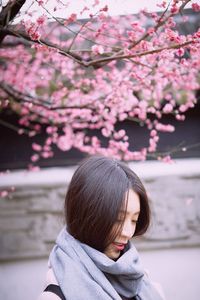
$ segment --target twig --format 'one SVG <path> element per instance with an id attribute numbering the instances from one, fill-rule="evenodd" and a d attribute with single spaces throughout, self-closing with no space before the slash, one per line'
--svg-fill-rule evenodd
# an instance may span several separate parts
<path id="1" fill-rule="evenodd" d="M 84 23 L 80 28 L 73 38 L 69 47 L 68 46 L 68 51 L 70 51 L 76 39 L 81 32 L 83 28 L 84 28 L 87 23 Z"/>
<path id="2" fill-rule="evenodd" d="M 166 12 L 167 12 L 168 8 L 168 6 L 161 16 L 158 21 L 158 23 L 154 28 L 154 32 L 156 32 L 169 18 L 173 16 L 173 14 L 172 13 L 165 17 L 167 18 L 163 19 L 162 19 Z M 142 37 L 130 45 L 129 45 L 128 49 L 131 49 L 137 46 L 141 41 L 146 39 L 149 35 L 149 34 L 147 31 Z M 192 1 L 190 0 L 186 0 L 184 4 L 183 2 L 181 6 L 180 5 L 180 9 L 179 11 L 183 10 L 184 8 L 187 4 L 188 3 Z M 121 51 L 115 54 L 117 56 L 121 54 L 122 52 L 123 54 L 123 50 L 121 50 Z"/>
<path id="3" fill-rule="evenodd" d="M 78 32 L 73 30 L 64 24 L 64 22 L 61 22 L 60 19 L 54 16 L 42 5 L 41 5 L 46 12 L 57 22 L 62 26 L 68 30 L 76 36 L 77 34 L 77 32 L 84 40 L 88 41 L 93 44 L 101 45 L 105 47 L 109 47 L 111 46 L 100 43 L 97 42 L 85 37 L 85 36 L 80 33 L 78 33 Z M 39 0 L 35 0 L 37 1 Z"/>
<path id="4" fill-rule="evenodd" d="M 3 125 L 3 126 L 15 131 L 15 132 L 19 133 L 20 128 L 3 120 L 0 119 L 0 124 Z M 29 131 L 23 128 L 23 133 L 27 134 L 28 136 L 29 132 Z"/>
<path id="5" fill-rule="evenodd" d="M 0 88 L 10 96 L 17 102 L 23 102 L 35 105 L 36 106 L 42 107 L 51 111 L 66 109 L 89 109 L 93 111 L 95 111 L 95 108 L 92 106 L 85 104 L 87 105 L 77 106 L 53 106 L 50 101 L 48 101 L 42 98 L 37 97 L 37 100 L 32 96 L 28 94 L 23 93 L 14 89 L 11 85 L 3 83 L 0 83 Z M 94 100 L 95 101 L 98 99 Z"/>

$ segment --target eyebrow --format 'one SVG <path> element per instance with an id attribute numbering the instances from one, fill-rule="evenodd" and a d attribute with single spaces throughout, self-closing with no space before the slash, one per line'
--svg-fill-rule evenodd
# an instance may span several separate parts
<path id="1" fill-rule="evenodd" d="M 140 211 L 138 211 L 133 214 L 134 215 L 139 215 L 140 213 Z M 121 210 L 120 209 L 120 213 L 121 213 L 125 214 L 126 212 L 125 211 Z M 131 212 L 127 212 L 129 214 Z"/>

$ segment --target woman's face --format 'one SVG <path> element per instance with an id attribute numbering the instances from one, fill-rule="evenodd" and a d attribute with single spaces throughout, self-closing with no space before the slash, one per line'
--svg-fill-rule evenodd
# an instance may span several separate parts
<path id="1" fill-rule="evenodd" d="M 114 225 L 112 230 L 114 230 L 119 226 L 121 222 L 123 223 L 122 230 L 111 244 L 108 245 L 104 252 L 109 258 L 113 259 L 117 259 L 120 255 L 120 253 L 124 248 L 127 243 L 132 237 L 134 234 L 136 227 L 136 226 L 140 211 L 140 200 L 138 195 L 139 194 L 135 193 L 131 188 L 128 193 L 127 206 L 127 207 L 126 211 L 120 211 L 116 224 Z"/>

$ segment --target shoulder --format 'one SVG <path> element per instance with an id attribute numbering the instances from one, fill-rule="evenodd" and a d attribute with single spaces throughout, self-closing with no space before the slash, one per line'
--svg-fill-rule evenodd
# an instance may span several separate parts
<path id="1" fill-rule="evenodd" d="M 45 287 L 49 285 L 50 284 L 54 284 L 58 285 L 58 282 L 56 278 L 52 268 L 50 267 L 49 267 L 47 272 L 46 275 Z"/>
<path id="2" fill-rule="evenodd" d="M 48 285 L 53 284 L 58 285 L 58 283 L 56 279 L 55 275 L 52 268 L 50 267 L 49 266 L 47 273 L 46 272 L 46 277 L 44 285 L 44 291 L 45 289 Z M 46 292 L 42 292 L 37 300 L 60 300 L 60 298 L 55 294 L 51 292 L 47 291 Z"/>
<path id="3" fill-rule="evenodd" d="M 60 298 L 55 294 L 51 292 L 43 292 L 39 297 L 37 300 L 60 300 Z"/>

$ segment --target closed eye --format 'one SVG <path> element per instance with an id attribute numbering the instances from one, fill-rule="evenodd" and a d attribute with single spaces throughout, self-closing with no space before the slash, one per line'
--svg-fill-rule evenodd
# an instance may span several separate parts
<path id="1" fill-rule="evenodd" d="M 138 220 L 132 220 L 132 223 L 136 223 L 137 225 Z"/>

